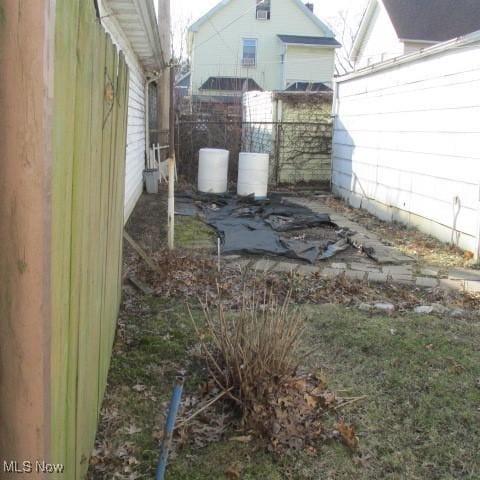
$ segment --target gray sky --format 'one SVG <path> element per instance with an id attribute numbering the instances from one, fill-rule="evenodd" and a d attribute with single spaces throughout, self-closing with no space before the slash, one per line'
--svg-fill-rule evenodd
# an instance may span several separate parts
<path id="1" fill-rule="evenodd" d="M 190 24 L 199 18 L 220 1 L 218 0 L 171 0 L 172 16 L 172 22 L 174 42 L 174 47 L 178 52 L 179 46 L 179 39 L 183 30 Z M 366 0 L 313 0 L 316 15 L 318 16 L 335 30 L 335 26 L 338 25 L 340 12 L 347 12 L 347 20 L 355 25 L 365 6 Z M 285 0 L 276 0 L 280 2 Z"/>

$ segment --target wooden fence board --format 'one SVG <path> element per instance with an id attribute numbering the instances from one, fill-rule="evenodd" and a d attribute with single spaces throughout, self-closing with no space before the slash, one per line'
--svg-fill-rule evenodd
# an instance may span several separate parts
<path id="1" fill-rule="evenodd" d="M 77 363 L 75 373 L 77 378 L 76 413 L 76 436 L 75 463 L 77 467 L 75 478 L 80 478 L 80 473 L 87 461 L 89 455 L 84 451 L 89 441 L 91 425 L 91 411 L 97 403 L 92 404 L 89 383 L 95 380 L 89 376 L 89 352 L 85 350 L 85 345 L 92 341 L 89 324 L 91 314 L 89 285 L 93 277 L 93 265 L 89 266 L 89 238 L 91 234 L 89 227 L 90 210 L 94 207 L 90 194 L 90 161 L 92 153 L 91 145 L 92 127 L 91 123 L 92 109 L 91 101 L 93 74 L 94 36 L 94 24 L 92 20 L 90 2 L 81 2 L 80 15 L 78 55 L 78 70 L 76 90 L 76 129 L 74 164 L 72 220 L 72 289 L 71 293 L 72 311 L 72 321 L 78 329 L 73 342 L 77 341 Z"/>
<path id="2" fill-rule="evenodd" d="M 57 2 L 55 69 L 54 181 L 52 201 L 53 229 L 52 234 L 54 265 L 52 272 L 54 323 L 52 329 L 52 461 L 66 464 L 65 478 L 84 479 L 95 435 L 99 412 L 105 388 L 120 299 L 121 244 L 123 224 L 123 209 L 128 68 L 96 17 L 93 2 Z"/>
<path id="3" fill-rule="evenodd" d="M 75 437 L 74 433 L 75 411 L 76 378 L 71 367 L 72 358 L 71 343 L 70 300 L 71 217 L 74 137 L 75 122 L 73 113 L 75 109 L 75 97 L 72 92 L 76 85 L 77 65 L 77 51 L 79 11 L 79 0 L 74 0 L 67 2 L 56 2 L 56 16 L 54 98 L 54 138 L 55 161 L 52 173 L 53 178 L 52 189 L 52 271 L 52 308 L 51 371 L 52 401 L 51 412 L 51 462 L 66 464 L 65 476 L 74 478 L 74 467 Z M 56 474 L 55 478 L 64 478 L 64 474 Z"/>
<path id="4" fill-rule="evenodd" d="M 112 193 L 110 189 L 110 175 L 112 123 L 112 112 L 114 97 L 114 86 L 112 82 L 116 75 L 118 58 L 116 54 L 116 50 L 113 44 L 107 42 L 106 49 L 106 58 L 104 74 L 104 81 L 105 89 L 103 101 L 102 130 L 101 178 L 102 190 L 102 195 L 100 206 L 102 212 L 107 212 L 109 204 L 111 200 Z M 102 241 L 98 248 L 101 250 L 102 256 L 101 261 L 103 277 L 102 286 L 102 311 L 100 325 L 100 352 L 106 352 L 109 348 L 109 336 L 111 316 L 111 307 L 107 298 L 108 292 L 110 287 L 107 272 L 107 255 L 109 247 L 109 226 L 108 222 L 102 222 L 101 229 L 101 235 Z M 108 356 L 100 355 L 100 361 L 99 386 L 106 386 L 109 363 Z M 104 388 L 99 388 L 99 403 L 103 397 L 104 393 Z"/>

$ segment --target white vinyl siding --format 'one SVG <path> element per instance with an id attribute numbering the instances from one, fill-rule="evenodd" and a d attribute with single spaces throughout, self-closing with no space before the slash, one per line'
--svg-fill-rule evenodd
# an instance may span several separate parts
<path id="1" fill-rule="evenodd" d="M 447 242 L 453 242 L 465 249 L 476 252 L 478 248 L 480 175 L 480 70 L 479 42 L 446 49 L 433 48 L 436 53 L 429 56 L 417 56 L 406 62 L 344 80 L 339 79 L 333 151 L 333 190 L 357 207 L 363 207 L 385 220 L 396 220 L 412 225 Z"/>
<path id="2" fill-rule="evenodd" d="M 124 222 L 127 221 L 143 191 L 143 173 L 145 162 L 145 90 L 144 86 L 146 79 L 141 66 L 129 42 L 115 20 L 107 17 L 103 20 L 104 26 L 111 36 L 113 41 L 124 54 L 129 68 L 129 92 L 127 138 L 125 176 Z"/>

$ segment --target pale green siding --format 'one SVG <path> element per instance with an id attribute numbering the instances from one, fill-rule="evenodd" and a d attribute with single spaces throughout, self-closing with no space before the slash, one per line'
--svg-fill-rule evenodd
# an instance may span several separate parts
<path id="1" fill-rule="evenodd" d="M 289 45 L 285 61 L 285 78 L 287 86 L 292 83 L 297 81 L 320 82 L 324 83 L 331 87 L 334 73 L 334 49 L 330 48 L 295 46 Z"/>
<path id="2" fill-rule="evenodd" d="M 322 30 L 293 0 L 271 0 L 271 21 L 256 20 L 255 0 L 233 0 L 218 11 L 199 27 L 198 32 L 192 32 L 192 90 L 194 94 L 199 93 L 199 88 L 210 76 L 243 77 L 253 78 L 264 90 L 278 90 L 283 88 L 284 74 L 284 67 L 282 63 L 282 56 L 285 52 L 285 47 L 276 35 L 330 36 L 330 32 Z M 312 74 L 316 67 L 312 67 L 311 63 L 316 64 L 317 55 L 320 60 L 319 65 L 325 66 L 325 52 L 330 51 L 331 65 L 326 66 L 330 81 L 333 73 L 333 49 L 311 48 L 310 61 L 297 63 L 295 67 L 298 77 L 303 79 L 303 71 L 307 76 Z M 257 66 L 248 68 L 241 67 L 242 38 L 257 38 Z"/>

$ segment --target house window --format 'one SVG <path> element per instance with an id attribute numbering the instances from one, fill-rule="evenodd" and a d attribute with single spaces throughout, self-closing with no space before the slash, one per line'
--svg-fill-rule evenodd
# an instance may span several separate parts
<path id="1" fill-rule="evenodd" d="M 243 43 L 242 66 L 256 66 L 257 48 L 257 40 L 255 39 L 244 38 Z"/>
<path id="2" fill-rule="evenodd" d="M 256 16 L 257 20 L 270 20 L 271 16 L 271 0 L 256 0 L 257 5 L 256 8 Z"/>

